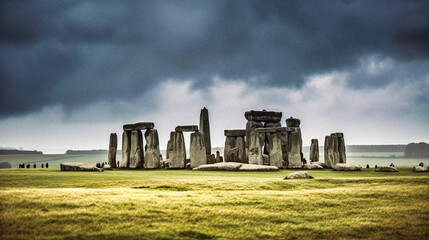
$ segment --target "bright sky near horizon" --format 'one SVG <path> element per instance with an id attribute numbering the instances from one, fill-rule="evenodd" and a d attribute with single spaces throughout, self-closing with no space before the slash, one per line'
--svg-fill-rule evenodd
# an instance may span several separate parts
<path id="1" fill-rule="evenodd" d="M 429 140 L 429 3 L 425 1 L 236 1 L 46 1 L 0 1 L 0 147 L 9 147 L 42 150 L 46 153 L 63 152 L 67 149 L 108 149 L 109 133 L 116 132 L 120 136 L 123 124 L 141 121 L 153 121 L 159 133 L 161 149 L 165 149 L 170 132 L 178 125 L 198 124 L 200 109 L 206 107 L 209 111 L 213 147 L 224 146 L 223 129 L 245 128 L 244 111 L 264 109 L 283 112 L 282 125 L 289 116 L 300 118 L 304 145 L 309 145 L 312 138 L 318 138 L 321 146 L 325 136 L 333 132 L 344 132 L 346 144 L 404 144 Z"/>

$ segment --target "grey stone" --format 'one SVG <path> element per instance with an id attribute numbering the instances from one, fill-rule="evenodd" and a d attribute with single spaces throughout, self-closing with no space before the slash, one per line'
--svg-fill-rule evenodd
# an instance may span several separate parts
<path id="1" fill-rule="evenodd" d="M 312 139 L 311 142 L 310 151 L 309 160 L 313 162 L 318 162 L 319 160 L 319 148 L 318 139 Z"/>
<path id="2" fill-rule="evenodd" d="M 305 171 L 302 171 L 298 172 L 290 173 L 285 179 L 285 180 L 288 179 L 313 179 L 313 177 L 309 175 L 309 173 Z"/>
<path id="3" fill-rule="evenodd" d="M 318 165 L 322 167 L 323 168 L 328 168 L 326 164 L 322 162 L 312 162 L 309 164 L 314 165 Z"/>
<path id="4" fill-rule="evenodd" d="M 346 163 L 346 151 L 344 137 L 343 133 L 337 133 L 337 135 L 339 143 L 338 149 L 339 151 L 339 162 L 342 163 Z"/>
<path id="5" fill-rule="evenodd" d="M 237 170 L 240 171 L 279 171 L 279 168 L 275 166 L 256 165 L 254 164 L 244 164 Z"/>
<path id="6" fill-rule="evenodd" d="M 138 130 L 153 129 L 154 127 L 154 123 L 152 122 L 136 122 L 138 123 L 128 124 L 123 125 L 123 130 L 126 131 Z"/>
<path id="7" fill-rule="evenodd" d="M 413 168 L 413 172 L 429 172 L 429 167 L 419 166 L 414 166 Z"/>
<path id="8" fill-rule="evenodd" d="M 269 165 L 269 155 L 265 154 L 262 154 L 263 164 L 264 165 Z"/>
<path id="9" fill-rule="evenodd" d="M 103 169 L 104 170 L 112 170 L 112 168 L 110 164 L 106 164 L 102 167 Z"/>
<path id="10" fill-rule="evenodd" d="M 221 162 L 221 158 L 220 153 L 219 151 L 216 151 L 215 163 Z"/>
<path id="11" fill-rule="evenodd" d="M 202 165 L 198 167 L 193 169 L 194 170 L 207 170 L 211 171 L 215 170 L 232 171 L 237 171 L 243 164 L 244 163 L 230 162 L 221 162 L 219 163 Z"/>
<path id="12" fill-rule="evenodd" d="M 145 131 L 146 148 L 146 154 L 144 158 L 144 168 L 150 169 L 154 169 L 159 168 L 160 164 L 160 155 L 161 157 L 159 146 L 159 140 L 158 133 L 156 129 L 149 129 Z"/>
<path id="13" fill-rule="evenodd" d="M 287 168 L 301 168 L 302 166 L 302 142 L 301 135 L 300 131 L 294 131 L 289 133 L 288 145 L 287 164 Z"/>
<path id="14" fill-rule="evenodd" d="M 332 143 L 331 136 L 325 136 L 324 149 L 324 161 L 327 166 L 327 168 L 331 168 L 335 165 L 333 165 L 331 154 L 332 156 L 331 145 Z"/>
<path id="15" fill-rule="evenodd" d="M 246 129 L 233 129 L 229 130 L 224 130 L 224 134 L 225 136 L 238 137 L 242 137 L 246 136 Z"/>
<path id="16" fill-rule="evenodd" d="M 117 135 L 116 133 L 112 133 L 110 134 L 109 147 L 108 158 L 108 162 L 111 167 L 116 168 L 116 161 L 117 143 Z"/>
<path id="17" fill-rule="evenodd" d="M 259 134 L 255 132 L 251 132 L 250 135 L 250 139 L 248 139 L 248 143 L 249 141 L 250 143 L 248 150 L 248 160 L 249 164 L 254 164 L 263 165 L 262 151 L 262 147 L 260 141 Z"/>
<path id="18" fill-rule="evenodd" d="M 359 165 L 343 163 L 337 163 L 333 168 L 334 171 L 359 171 L 363 168 Z"/>
<path id="19" fill-rule="evenodd" d="M 269 147 L 270 145 L 269 157 L 269 161 L 271 166 L 275 166 L 279 168 L 283 167 L 282 158 L 282 147 L 280 133 L 274 133 L 270 135 L 270 142 Z"/>
<path id="20" fill-rule="evenodd" d="M 281 121 L 282 114 L 281 112 L 267 111 L 266 110 L 260 111 L 256 111 L 253 110 L 245 112 L 245 118 L 249 121 L 269 122 L 277 122 Z"/>
<path id="21" fill-rule="evenodd" d="M 142 168 L 143 166 L 144 159 L 143 146 L 143 139 L 142 134 L 140 130 L 132 130 L 131 135 L 131 140 L 130 159 L 129 168 Z"/>
<path id="22" fill-rule="evenodd" d="M 295 118 L 291 117 L 287 119 L 286 120 L 286 126 L 289 127 L 300 127 L 300 119 Z"/>
<path id="23" fill-rule="evenodd" d="M 216 163 L 216 158 L 215 154 L 211 154 L 208 159 L 207 162 L 207 164 L 212 164 Z"/>
<path id="24" fill-rule="evenodd" d="M 122 158 L 121 167 L 123 168 L 127 168 L 129 167 L 130 159 L 131 141 L 131 131 L 124 131 L 122 135 Z"/>
<path id="25" fill-rule="evenodd" d="M 167 143 L 166 155 L 166 159 L 169 159 L 169 152 L 171 147 L 170 146 L 171 143 L 169 139 Z"/>
<path id="26" fill-rule="evenodd" d="M 169 153 L 169 168 L 172 169 L 176 169 L 185 168 L 186 154 L 185 144 L 184 139 L 183 132 L 171 132 L 170 138 L 171 146 L 171 150 Z"/>
<path id="27" fill-rule="evenodd" d="M 227 153 L 226 152 L 225 162 L 241 162 L 238 157 L 238 152 L 239 152 L 238 148 L 234 147 L 236 148 L 233 148 L 229 149 Z"/>
<path id="28" fill-rule="evenodd" d="M 246 139 L 250 139 L 250 132 L 251 132 L 258 128 L 263 128 L 263 124 L 260 122 L 252 121 L 248 121 L 246 124 Z M 246 148 L 250 147 L 249 146 L 249 141 L 246 141 Z M 260 143 L 263 144 L 263 142 Z M 264 135 L 263 133 L 262 135 Z M 265 139 L 265 136 L 264 137 Z"/>
<path id="29" fill-rule="evenodd" d="M 197 125 L 180 125 L 182 126 L 177 126 L 175 129 L 176 132 L 195 132 L 199 131 Z"/>
<path id="30" fill-rule="evenodd" d="M 229 156 L 228 154 L 231 149 L 236 148 L 237 137 L 229 137 L 229 136 L 225 138 L 224 155 L 225 161 L 228 162 L 231 160 L 228 156 Z M 237 153 L 238 155 L 238 150 L 236 154 L 236 155 L 238 159 Z"/>
<path id="31" fill-rule="evenodd" d="M 201 133 L 203 134 L 204 140 L 204 144 L 206 151 L 206 156 L 210 156 L 211 154 L 211 143 L 210 130 L 209 117 L 208 110 L 204 107 L 205 108 L 201 109 L 200 116 L 199 128 Z"/>
<path id="32" fill-rule="evenodd" d="M 60 164 L 61 171 L 103 171 L 103 169 L 97 168 L 95 163 L 90 163 L 72 162 L 65 162 Z"/>
<path id="33" fill-rule="evenodd" d="M 244 136 L 238 136 L 236 142 L 236 147 L 238 150 L 237 156 L 239 161 L 239 162 L 244 163 L 248 163 L 247 156 L 246 157 L 246 152 Z"/>
<path id="34" fill-rule="evenodd" d="M 195 168 L 201 165 L 207 164 L 206 153 L 205 145 L 204 140 L 203 134 L 199 132 L 195 132 L 191 134 L 190 139 L 190 166 L 191 168 Z"/>
<path id="35" fill-rule="evenodd" d="M 322 166 L 318 164 L 304 164 L 303 168 L 306 169 L 310 170 L 323 169 L 323 166 Z"/>
<path id="36" fill-rule="evenodd" d="M 375 171 L 378 172 L 399 172 L 399 170 L 397 168 L 389 166 L 377 166 L 379 167 L 375 168 Z"/>

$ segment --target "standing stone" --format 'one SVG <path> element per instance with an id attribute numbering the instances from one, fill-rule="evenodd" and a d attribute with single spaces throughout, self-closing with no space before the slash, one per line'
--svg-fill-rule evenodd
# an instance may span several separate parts
<path id="1" fill-rule="evenodd" d="M 344 137 L 342 133 L 337 133 L 337 134 L 339 137 L 339 154 L 340 158 L 339 162 L 342 163 L 346 163 L 346 151 Z"/>
<path id="2" fill-rule="evenodd" d="M 115 133 L 111 133 L 110 135 L 109 148 L 108 157 L 108 161 L 109 165 L 113 168 L 116 168 L 116 161 L 117 143 L 117 134 Z"/>
<path id="3" fill-rule="evenodd" d="M 325 163 L 327 166 L 327 168 L 331 168 L 333 167 L 333 163 L 331 159 L 331 145 L 332 143 L 331 136 L 325 136 L 324 151 L 324 159 Z"/>
<path id="4" fill-rule="evenodd" d="M 200 166 L 201 165 L 207 164 L 206 152 L 204 138 L 202 133 L 200 132 L 195 132 L 191 134 L 190 138 L 190 164 L 191 168 L 195 168 Z"/>
<path id="5" fill-rule="evenodd" d="M 142 168 L 143 166 L 144 157 L 143 148 L 143 139 L 142 132 L 139 130 L 132 130 L 131 135 L 131 142 L 130 159 L 129 168 Z"/>
<path id="6" fill-rule="evenodd" d="M 302 156 L 301 152 L 302 148 L 302 141 L 300 132 L 299 128 L 296 128 L 295 130 L 289 133 L 288 146 L 288 155 L 287 160 L 288 158 L 287 168 L 301 168 L 302 166 L 302 161 L 301 156 Z"/>
<path id="7" fill-rule="evenodd" d="M 201 133 L 202 133 L 204 140 L 204 144 L 206 151 L 206 155 L 207 157 L 211 155 L 211 147 L 210 128 L 208 111 L 205 107 L 202 110 L 201 108 L 200 117 L 199 128 Z"/>
<path id="8" fill-rule="evenodd" d="M 159 140 L 158 133 L 156 129 L 149 129 L 145 131 L 146 148 L 146 154 L 144 158 L 144 168 L 150 169 L 154 169 L 159 168 L 160 164 L 160 157 Z"/>
<path id="9" fill-rule="evenodd" d="M 237 138 L 236 145 L 237 149 L 238 147 L 238 158 L 241 163 L 248 163 L 246 155 L 246 151 L 245 144 L 244 136 L 238 136 Z"/>
<path id="10" fill-rule="evenodd" d="M 228 156 L 228 153 L 231 153 L 230 149 L 236 148 L 237 138 L 238 137 L 228 136 L 227 136 L 225 140 L 224 155 L 224 157 L 226 162 L 230 161 L 234 161 Z M 237 156 L 236 156 L 237 158 L 239 157 Z"/>
<path id="11" fill-rule="evenodd" d="M 271 147 L 270 146 L 270 134 L 272 133 L 266 132 L 265 135 L 265 140 L 264 153 L 269 155 Z M 264 128 L 270 128 L 277 127 L 281 127 L 281 123 L 279 122 L 267 122 L 264 124 Z"/>
<path id="12" fill-rule="evenodd" d="M 218 163 L 219 162 L 223 162 L 221 161 L 220 152 L 218 151 L 216 151 L 216 159 L 215 157 L 216 161 L 214 162 Z"/>
<path id="13" fill-rule="evenodd" d="M 168 140 L 166 152 L 166 159 L 169 159 L 169 154 L 170 144 L 171 144 L 170 140 Z"/>
<path id="14" fill-rule="evenodd" d="M 333 133 L 331 135 L 332 146 L 331 144 L 332 150 L 331 148 L 332 154 L 331 152 L 332 158 L 332 162 L 333 166 L 334 166 L 339 163 L 340 163 L 339 145 L 339 141 L 337 134 Z"/>
<path id="15" fill-rule="evenodd" d="M 249 144 L 248 153 L 248 160 L 249 164 L 254 164 L 263 165 L 262 148 L 260 141 L 259 134 L 253 131 L 253 132 L 250 133 L 250 137 L 248 140 Z"/>
<path id="16" fill-rule="evenodd" d="M 124 131 L 122 135 L 122 158 L 121 167 L 124 168 L 128 168 L 130 163 L 130 159 L 131 141 L 131 131 Z"/>
<path id="17" fill-rule="evenodd" d="M 174 169 L 178 169 L 185 168 L 186 156 L 186 152 L 184 139 L 183 132 L 171 132 L 170 140 L 171 142 L 171 150 L 169 154 L 169 168 Z"/>
<path id="18" fill-rule="evenodd" d="M 281 133 L 279 132 L 277 133 L 272 133 L 270 136 L 270 145 L 269 143 L 270 149 L 269 159 L 271 167 L 272 166 L 275 166 L 279 168 L 280 168 L 283 166 L 282 161 L 282 152 Z"/>
<path id="19" fill-rule="evenodd" d="M 311 142 L 310 151 L 310 155 L 309 157 L 310 161 L 314 162 L 318 162 L 319 160 L 319 150 L 318 139 L 312 139 Z"/>
<path id="20" fill-rule="evenodd" d="M 254 131 L 257 128 L 262 128 L 263 126 L 264 125 L 260 122 L 252 121 L 248 121 L 246 125 L 246 139 L 250 139 L 250 132 Z M 249 145 L 249 141 L 246 141 L 246 148 L 248 148 L 250 144 Z M 260 135 L 264 135 L 266 134 L 262 134 Z"/>

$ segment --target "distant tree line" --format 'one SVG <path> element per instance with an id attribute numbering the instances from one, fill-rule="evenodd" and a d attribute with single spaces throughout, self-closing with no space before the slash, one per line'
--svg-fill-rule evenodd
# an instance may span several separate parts
<path id="1" fill-rule="evenodd" d="M 0 155 L 4 155 L 21 154 L 43 154 L 43 152 L 34 150 L 34 151 L 21 150 L 15 149 L 1 149 L 0 151 Z"/>
<path id="2" fill-rule="evenodd" d="M 429 158 L 429 144 L 428 144 L 424 142 L 419 142 L 421 143 L 410 143 L 407 145 L 406 145 L 404 153 L 405 153 L 405 157 L 410 158 Z"/>
<path id="3" fill-rule="evenodd" d="M 349 152 L 404 152 L 406 145 L 350 145 L 346 146 L 346 151 Z"/>
<path id="4" fill-rule="evenodd" d="M 107 154 L 108 152 L 108 150 L 105 150 L 100 149 L 96 150 L 67 150 L 66 153 L 68 155 L 72 155 L 89 154 Z"/>

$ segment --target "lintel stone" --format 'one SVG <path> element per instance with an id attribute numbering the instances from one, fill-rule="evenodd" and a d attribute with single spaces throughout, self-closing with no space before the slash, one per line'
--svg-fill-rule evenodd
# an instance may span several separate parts
<path id="1" fill-rule="evenodd" d="M 154 123 L 152 122 L 136 122 L 138 123 L 128 124 L 123 125 L 123 129 L 124 131 L 128 130 L 129 131 L 134 130 L 138 130 L 153 129 L 154 127 Z"/>
<path id="2" fill-rule="evenodd" d="M 244 129 L 232 129 L 230 130 L 224 130 L 224 135 L 227 136 L 238 137 L 242 137 L 246 136 L 246 130 Z"/>
<path id="3" fill-rule="evenodd" d="M 253 110 L 245 112 L 245 118 L 250 121 L 269 122 L 281 122 L 282 112 L 266 111 L 267 110 L 260 111 L 256 111 Z"/>
<path id="4" fill-rule="evenodd" d="M 198 125 L 180 125 L 175 128 L 176 133 L 177 132 L 197 132 L 198 130 Z"/>

